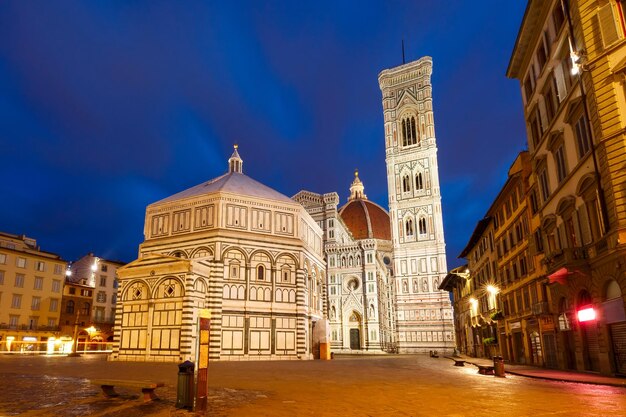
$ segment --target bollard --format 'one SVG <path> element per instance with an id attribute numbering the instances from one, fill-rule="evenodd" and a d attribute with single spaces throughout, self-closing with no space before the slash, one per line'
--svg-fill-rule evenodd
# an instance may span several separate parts
<path id="1" fill-rule="evenodd" d="M 497 377 L 505 377 L 505 373 L 504 362 L 503 358 L 500 356 L 495 356 L 493 357 L 494 369 L 494 375 Z"/>
<path id="2" fill-rule="evenodd" d="M 184 408 L 189 410 L 193 410 L 194 396 L 194 362 L 186 361 L 178 365 L 179 369 L 178 376 L 177 395 L 176 408 Z"/>

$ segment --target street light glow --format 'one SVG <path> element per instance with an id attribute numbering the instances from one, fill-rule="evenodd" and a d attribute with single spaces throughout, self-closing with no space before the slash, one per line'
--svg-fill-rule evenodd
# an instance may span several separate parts
<path id="1" fill-rule="evenodd" d="M 486 288 L 489 293 L 493 295 L 497 294 L 499 292 L 498 288 L 492 285 L 488 285 L 487 288 Z"/>

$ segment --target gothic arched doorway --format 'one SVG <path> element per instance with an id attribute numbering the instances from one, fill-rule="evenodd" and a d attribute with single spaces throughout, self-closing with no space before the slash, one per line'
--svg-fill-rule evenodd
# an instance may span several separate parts
<path id="1" fill-rule="evenodd" d="M 361 317 L 358 313 L 353 311 L 349 318 L 349 330 L 350 350 L 361 350 Z"/>

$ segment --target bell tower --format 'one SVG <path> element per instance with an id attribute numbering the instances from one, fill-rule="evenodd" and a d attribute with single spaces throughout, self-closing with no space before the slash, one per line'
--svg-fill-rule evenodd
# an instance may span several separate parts
<path id="1" fill-rule="evenodd" d="M 437 289 L 447 272 L 445 247 L 432 101 L 432 57 L 423 57 L 415 61 L 382 71 L 378 78 L 382 93 L 389 206 L 393 247 L 393 266 L 395 281 L 398 347 L 401 353 L 416 353 L 437 350 L 441 353 L 451 351 L 455 348 L 452 309 L 448 293 Z"/>

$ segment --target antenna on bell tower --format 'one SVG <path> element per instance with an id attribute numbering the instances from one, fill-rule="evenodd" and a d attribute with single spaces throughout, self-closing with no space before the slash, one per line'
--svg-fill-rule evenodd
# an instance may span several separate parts
<path id="1" fill-rule="evenodd" d="M 403 64 L 407 63 L 405 61 L 405 52 L 404 41 L 402 38 L 402 62 Z"/>

